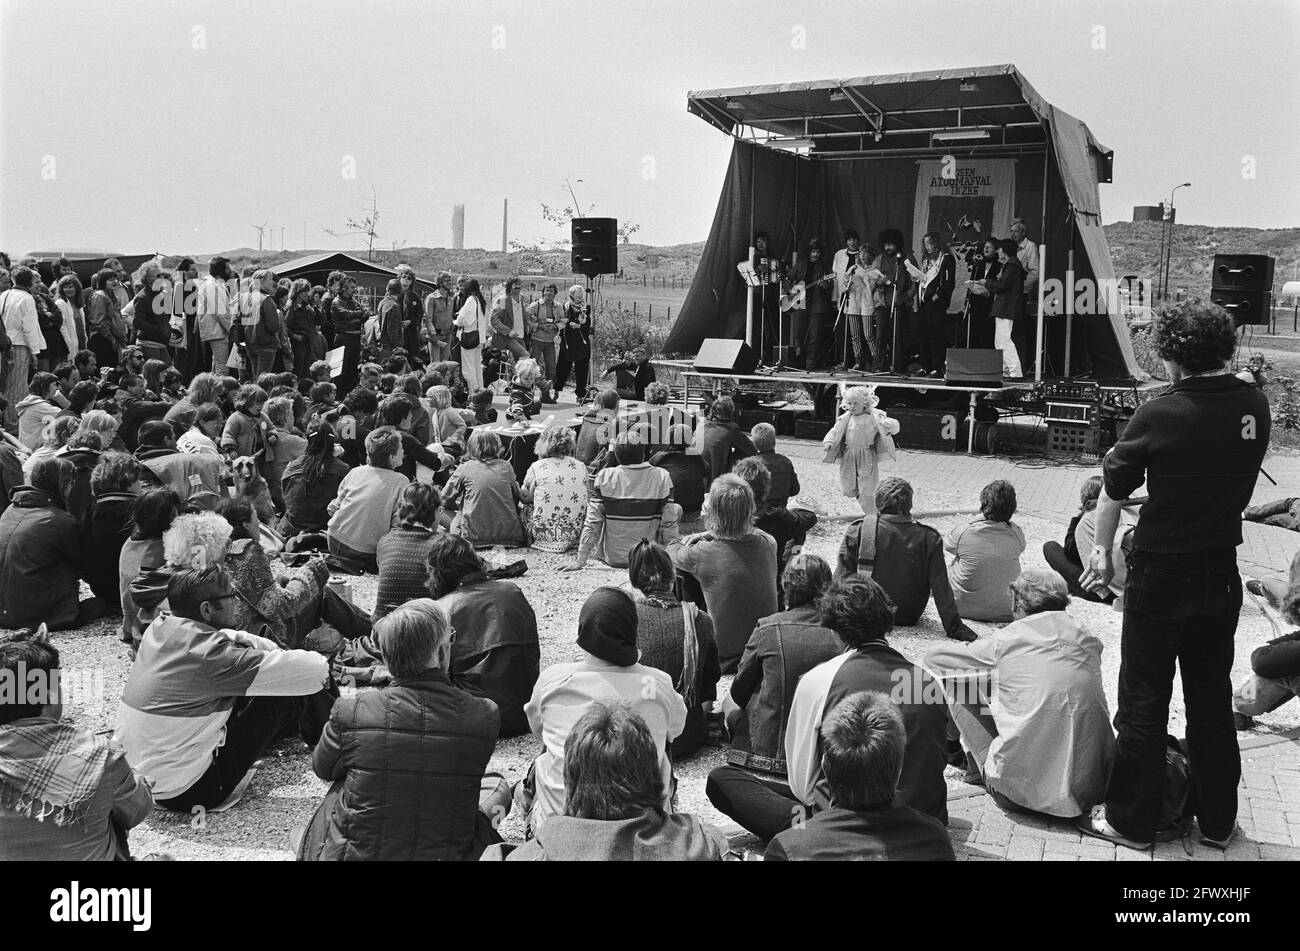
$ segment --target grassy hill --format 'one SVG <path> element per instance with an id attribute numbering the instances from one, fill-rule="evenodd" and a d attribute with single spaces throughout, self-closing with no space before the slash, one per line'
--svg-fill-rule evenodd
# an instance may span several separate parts
<path id="1" fill-rule="evenodd" d="M 1178 224 L 1173 227 L 1169 285 L 1171 294 L 1183 287 L 1193 297 L 1205 296 L 1210 291 L 1213 256 L 1217 253 L 1246 253 L 1271 255 L 1276 259 L 1275 282 L 1279 293 L 1282 283 L 1293 278 L 1300 256 L 1300 229 L 1262 229 Z M 1158 272 L 1161 226 L 1159 222 L 1118 222 L 1104 226 L 1117 276 L 1155 277 Z"/>

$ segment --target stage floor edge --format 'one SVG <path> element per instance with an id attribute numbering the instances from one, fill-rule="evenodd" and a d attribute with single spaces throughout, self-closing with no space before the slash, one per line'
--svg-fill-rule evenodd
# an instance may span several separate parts
<path id="1" fill-rule="evenodd" d="M 809 385 L 832 385 L 842 383 L 897 387 L 910 389 L 991 394 L 1012 390 L 1030 389 L 1036 384 L 1033 380 L 994 386 L 974 384 L 949 384 L 940 379 L 921 379 L 899 374 L 836 373 L 811 371 L 785 371 L 769 373 L 740 374 L 732 372 L 695 370 L 691 361 L 653 360 L 655 365 L 678 370 L 686 377 L 701 380 L 747 380 L 765 382 L 782 382 Z"/>

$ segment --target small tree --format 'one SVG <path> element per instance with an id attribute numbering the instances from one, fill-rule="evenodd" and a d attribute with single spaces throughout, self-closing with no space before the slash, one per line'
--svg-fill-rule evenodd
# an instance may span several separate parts
<path id="1" fill-rule="evenodd" d="M 381 237 L 377 232 L 377 223 L 379 219 L 379 213 L 377 209 L 377 196 L 373 187 L 368 216 L 361 218 L 349 218 L 346 222 L 347 231 L 337 231 L 330 229 L 325 229 L 326 233 L 335 236 L 346 236 L 356 234 L 362 234 L 366 236 L 368 241 L 367 245 L 366 260 L 371 262 L 375 241 Z"/>

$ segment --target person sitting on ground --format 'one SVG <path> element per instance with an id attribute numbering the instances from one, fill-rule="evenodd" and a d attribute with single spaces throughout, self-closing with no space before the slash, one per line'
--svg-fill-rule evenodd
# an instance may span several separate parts
<path id="1" fill-rule="evenodd" d="M 1269 526 L 1285 528 L 1292 531 L 1300 531 L 1300 498 L 1287 497 L 1247 508 L 1243 514 L 1243 520 L 1261 523 Z"/>
<path id="2" fill-rule="evenodd" d="M 109 408 L 89 410 L 83 415 L 80 425 L 80 430 L 98 432 L 105 449 L 123 452 L 135 452 L 128 448 L 119 433 L 119 417 L 114 413 L 119 413 L 119 408 L 113 403 L 100 404 Z"/>
<path id="3" fill-rule="evenodd" d="M 935 818 L 907 805 L 894 804 L 907 750 L 907 732 L 902 715 L 886 693 L 863 691 L 848 696 L 831 709 L 819 727 L 822 766 L 829 795 L 829 806 L 798 826 L 776 834 L 763 854 L 766 861 L 955 861 L 954 849 L 945 826 Z"/>
<path id="4" fill-rule="evenodd" d="M 91 475 L 90 486 L 92 496 L 82 536 L 85 578 L 93 593 L 104 603 L 107 614 L 121 614 L 121 598 L 119 568 L 122 550 L 134 528 L 133 513 L 137 503 L 140 486 L 141 467 L 133 457 L 124 453 L 109 452 L 103 454 Z"/>
<path id="5" fill-rule="evenodd" d="M 502 841 L 496 829 L 510 807 L 507 785 L 503 795 L 492 796 L 504 782 L 498 774 L 486 773 L 498 733 L 499 715 L 492 701 L 471 695 L 450 682 L 449 671 L 453 629 L 445 610 L 427 598 L 417 598 L 398 608 L 375 625 L 374 635 L 393 679 L 386 687 L 356 691 L 336 702 L 311 758 L 314 773 L 333 785 L 317 809 L 297 850 L 300 861 L 473 861 L 491 844 Z"/>
<path id="6" fill-rule="evenodd" d="M 1014 623 L 968 644 L 939 645 L 928 652 L 921 664 L 946 686 L 949 709 L 967 755 L 968 773 L 1003 804 L 1068 819 L 1079 815 L 1102 797 L 1114 752 L 1114 739 L 1101 672 L 1102 642 L 1066 613 L 1069 602 L 1068 585 L 1052 571 L 1031 568 L 1018 576 L 1010 586 Z"/>
<path id="7" fill-rule="evenodd" d="M 24 482 L 24 472 L 23 463 L 14 448 L 4 439 L 0 437 L 0 513 L 3 513 L 10 503 L 10 493 Z M 3 418 L 4 406 L 0 405 L 0 418 Z M 0 404 L 5 401 L 0 397 Z"/>
<path id="8" fill-rule="evenodd" d="M 59 413 L 57 418 L 70 417 L 79 422 L 82 416 L 93 407 L 98 399 L 99 389 L 98 385 L 95 381 L 87 380 L 82 380 L 74 384 L 68 395 L 68 406 Z"/>
<path id="9" fill-rule="evenodd" d="M 221 453 L 218 447 L 218 442 L 224 430 L 224 416 L 216 403 L 208 403 L 200 406 L 195 410 L 194 421 L 188 430 L 177 439 L 177 450 L 181 452 L 200 453 L 219 457 Z"/>
<path id="10" fill-rule="evenodd" d="M 450 531 L 463 537 L 475 547 L 491 547 L 497 545 L 516 547 L 524 545 L 524 533 L 518 510 L 520 490 L 510 463 L 501 457 L 501 442 L 496 433 L 478 429 L 470 434 L 466 458 L 456 469 L 445 486 L 443 505 L 456 511 L 450 525 Z"/>
<path id="11" fill-rule="evenodd" d="M 337 407 L 337 387 L 332 383 L 327 381 L 313 384 L 309 394 L 309 405 L 307 413 L 308 422 L 317 418 L 321 418 L 334 411 Z"/>
<path id="12" fill-rule="evenodd" d="M 695 432 L 693 444 L 686 452 L 703 456 L 707 478 L 711 480 L 730 472 L 734 463 L 740 459 L 755 455 L 758 451 L 747 434 L 743 432 L 735 421 L 737 413 L 733 399 L 724 396 L 715 400 L 709 410 L 707 418 Z"/>
<path id="13" fill-rule="evenodd" d="M 405 395 L 412 405 L 412 420 L 408 431 L 422 447 L 433 441 L 431 417 L 421 398 L 421 377 L 418 373 L 408 372 L 400 376 L 394 389 L 394 395 Z"/>
<path id="14" fill-rule="evenodd" d="M 285 504 L 285 511 L 276 528 L 287 539 L 306 533 L 324 532 L 331 516 L 327 508 L 338 494 L 339 486 L 350 469 L 335 452 L 337 444 L 333 427 L 323 419 L 317 418 L 308 424 L 305 451 L 286 466 L 280 482 Z"/>
<path id="15" fill-rule="evenodd" d="M 645 401 L 648 386 L 656 381 L 655 367 L 649 362 L 646 348 L 638 347 L 624 354 L 623 360 L 611 365 L 602 376 L 607 376 L 611 373 L 615 374 L 615 387 L 622 399 L 627 400 Z"/>
<path id="16" fill-rule="evenodd" d="M 542 410 L 542 402 L 537 391 L 542 372 L 536 361 L 531 359 L 521 359 L 515 365 L 514 375 L 507 394 L 508 407 L 507 414 L 512 418 L 518 420 L 530 419 Z"/>
<path id="17" fill-rule="evenodd" d="M 41 445 L 31 452 L 21 464 L 21 472 L 24 479 L 29 477 L 32 469 L 39 460 L 56 457 L 65 448 L 70 437 L 80 431 L 78 422 L 70 417 L 59 417 L 51 420 L 46 426 Z"/>
<path id="18" fill-rule="evenodd" d="M 666 384 L 656 381 L 648 384 L 645 390 L 645 408 L 639 418 L 649 434 L 648 456 L 652 456 L 673 444 L 672 433 L 674 427 L 683 426 L 686 430 L 686 438 L 677 445 L 683 450 L 692 442 L 694 418 L 680 408 L 667 406 L 671 391 Z"/>
<path id="19" fill-rule="evenodd" d="M 1233 690 L 1234 721 L 1238 730 L 1252 729 L 1255 725 L 1254 718 L 1273 711 L 1300 694 L 1300 629 L 1274 638 L 1252 652 L 1250 661 L 1252 673 Z M 1300 553 L 1296 554 L 1291 564 L 1288 581 L 1277 602 L 1285 621 L 1300 626 Z"/>
<path id="20" fill-rule="evenodd" d="M 650 458 L 651 465 L 662 469 L 668 473 L 673 485 L 673 498 L 683 510 L 682 522 L 696 521 L 700 516 L 708 488 L 703 456 L 686 453 L 692 437 L 689 425 L 674 425 L 668 431 L 668 442 Z"/>
<path id="21" fill-rule="evenodd" d="M 301 566 L 287 569 L 279 565 L 273 566 L 258 540 L 259 524 L 252 501 L 245 497 L 228 497 L 220 500 L 215 511 L 231 525 L 232 532 L 224 563 L 240 596 L 234 606 L 234 627 L 269 638 L 281 646 L 299 646 L 310 632 L 297 623 L 299 616 L 315 614 L 315 604 L 321 599 L 324 586 L 329 578 L 329 569 L 323 557 L 311 557 Z"/>
<path id="22" fill-rule="evenodd" d="M 797 473 L 791 460 L 786 456 L 776 451 L 776 430 L 770 423 L 758 423 L 751 430 L 750 437 L 757 451 L 755 458 L 762 462 L 767 468 L 771 478 L 771 482 L 766 500 L 767 505 L 772 509 L 785 508 L 790 498 L 799 494 L 801 489 Z"/>
<path id="23" fill-rule="evenodd" d="M 0 641 L 0 678 L 29 686 L 37 677 L 46 689 L 0 692 L 0 861 L 122 861 L 131 859 L 127 833 L 150 815 L 154 803 L 148 784 L 133 771 L 120 747 L 112 742 L 107 732 L 95 732 L 63 720 L 62 696 L 59 691 L 60 653 L 40 632 L 25 631 Z"/>
<path id="24" fill-rule="evenodd" d="M 827 711 L 833 711 L 846 697 L 864 690 L 883 693 L 893 698 L 905 724 L 906 745 L 895 803 L 912 807 L 947 824 L 947 788 L 945 780 L 947 715 L 943 705 L 932 701 L 939 689 L 931 677 L 888 644 L 886 636 L 893 628 L 894 606 L 885 590 L 871 578 L 856 574 L 834 581 L 821 601 L 822 625 L 835 632 L 848 650 L 811 670 L 799 680 L 791 705 L 785 740 L 788 786 L 739 770 L 721 768 L 711 773 L 705 790 L 714 806 L 764 841 L 833 804 L 823 766 L 823 738 L 820 730 Z"/>
<path id="25" fill-rule="evenodd" d="M 573 428 L 562 425 L 551 425 L 539 435 L 535 449 L 538 459 L 530 465 L 519 492 L 524 505 L 524 522 L 530 546 L 539 550 L 558 553 L 567 552 L 578 545 L 586 517 L 589 499 L 586 468 L 575 458 L 576 444 Z"/>
<path id="26" fill-rule="evenodd" d="M 17 437 L 29 450 L 35 450 L 41 443 L 46 424 L 58 417 L 63 405 L 58 402 L 59 388 L 58 379 L 52 372 L 36 372 L 27 387 L 27 395 L 20 400 L 15 407 L 18 423 Z"/>
<path id="27" fill-rule="evenodd" d="M 804 508 L 772 507 L 766 500 L 770 490 L 770 474 L 765 464 L 755 455 L 738 461 L 733 468 L 733 473 L 746 481 L 758 502 L 755 514 L 755 527 L 773 537 L 777 547 L 777 574 L 778 604 L 784 603 L 780 580 L 789 557 L 802 549 L 808 532 L 817 522 L 816 514 Z"/>
<path id="28" fill-rule="evenodd" d="M 126 448 L 133 452 L 138 446 L 138 434 L 140 429 L 147 421 L 163 419 L 171 405 L 156 399 L 152 399 L 146 389 L 143 377 L 133 374 L 126 374 L 119 379 L 115 396 L 116 403 L 121 415 L 120 425 L 118 430 Z"/>
<path id="29" fill-rule="evenodd" d="M 254 384 L 245 384 L 237 391 L 234 401 L 235 410 L 226 421 L 219 445 L 220 450 L 231 458 L 254 455 L 273 440 L 273 425 L 263 412 L 269 397 L 263 388 Z"/>
<path id="30" fill-rule="evenodd" d="M 1081 588 L 1079 581 L 1084 569 L 1075 537 L 1075 531 L 1084 515 L 1095 509 L 1103 484 L 1102 476 L 1092 476 L 1085 480 L 1080 489 L 1080 510 L 1071 518 L 1062 543 L 1051 540 L 1044 543 L 1042 550 L 1044 558 L 1050 567 L 1067 582 L 1072 597 L 1105 603 L 1112 602 L 1115 596 L 1108 591 L 1103 597 Z M 1117 565 L 1123 559 L 1116 559 Z"/>
<path id="31" fill-rule="evenodd" d="M 131 512 L 130 535 L 123 544 L 116 566 L 118 585 L 118 596 L 123 616 L 120 640 L 129 645 L 138 644 L 144 629 L 153 615 L 150 609 L 144 617 L 134 599 L 132 585 L 140 577 L 150 575 L 163 567 L 166 562 L 163 537 L 180 513 L 181 504 L 179 496 L 169 487 L 144 488 L 136 497 Z"/>
<path id="32" fill-rule="evenodd" d="M 844 646 L 838 636 L 821 622 L 819 601 L 831 583 L 831 569 L 822 557 L 804 552 L 791 557 L 782 576 L 787 605 L 787 610 L 759 620 L 744 650 L 729 691 L 722 701 L 722 710 L 732 741 L 726 758 L 731 767 L 743 769 L 762 777 L 772 777 L 783 783 L 787 774 L 784 740 L 795 688 L 803 674 L 843 652 Z"/>
<path id="33" fill-rule="evenodd" d="M 606 389 L 598 392 L 593 403 L 582 416 L 576 442 L 576 458 L 586 466 L 590 466 L 600 453 L 614 441 L 616 433 L 615 423 L 620 400 L 617 390 Z"/>
<path id="34" fill-rule="evenodd" d="M 452 649 L 450 677 L 459 688 L 495 701 L 500 713 L 501 737 L 521 735 L 529 732 L 529 723 L 524 708 L 535 687 L 540 671 L 540 648 L 536 616 L 523 591 L 511 580 L 489 578 L 485 564 L 466 540 L 456 535 L 435 535 L 428 550 L 426 590 L 446 610 L 457 633 Z"/>
<path id="35" fill-rule="evenodd" d="M 282 476 L 289 463 L 303 455 L 306 448 L 306 439 L 296 430 L 293 399 L 285 396 L 275 396 L 266 403 L 266 415 L 273 428 L 274 440 L 269 440 L 265 450 L 261 468 L 276 510 L 283 513 L 284 505 L 282 489 Z"/>
<path id="36" fill-rule="evenodd" d="M 637 644 L 642 664 L 664 671 L 672 679 L 687 708 L 686 724 L 681 735 L 671 743 L 671 754 L 675 762 L 691 755 L 708 742 L 709 732 L 706 717 L 716 699 L 716 687 L 721 674 L 711 619 L 692 602 L 680 602 L 674 593 L 674 565 L 664 547 L 644 539 L 632 548 L 629 558 L 629 579 L 638 614 Z"/>
<path id="37" fill-rule="evenodd" d="M 105 605 L 97 596 L 79 602 L 80 579 L 85 566 L 78 523 L 66 506 L 77 473 L 72 463 L 62 458 L 47 458 L 36 463 L 26 484 L 12 490 L 10 504 L 0 516 L 0 628 L 17 629 L 44 624 L 54 632 L 83 626 L 104 616 Z"/>
<path id="38" fill-rule="evenodd" d="M 409 480 L 416 478 L 417 466 L 423 466 L 436 474 L 445 464 L 449 467 L 455 463 L 450 456 L 430 450 L 411 433 L 414 417 L 413 400 L 403 394 L 386 397 L 380 402 L 378 420 L 380 425 L 393 428 L 400 434 L 403 451 L 401 464 L 394 468 Z"/>
<path id="39" fill-rule="evenodd" d="M 638 663 L 636 636 L 638 617 L 635 603 L 627 593 L 613 587 L 600 587 L 587 598 L 579 614 L 577 642 L 583 653 L 580 661 L 550 665 L 540 676 L 526 708 L 530 728 L 542 741 L 544 749 L 534 762 L 529 776 L 516 789 L 516 802 L 528 811 L 527 829 L 536 835 L 550 817 L 565 813 L 564 753 L 569 735 L 579 720 L 596 704 L 626 703 L 647 725 L 655 747 L 662 784 L 660 791 L 663 812 L 670 812 L 673 784 L 669 745 L 684 729 L 687 710 L 667 673 Z"/>
<path id="40" fill-rule="evenodd" d="M 352 469 L 365 465 L 367 457 L 365 445 L 367 437 L 376 427 L 375 418 L 378 408 L 378 398 L 373 391 L 358 387 L 349 393 L 339 408 L 325 415 L 325 419 L 334 427 L 339 445 L 343 448 L 342 460 Z"/>
<path id="41" fill-rule="evenodd" d="M 1020 576 L 1020 557 L 1026 546 L 1023 530 L 1011 520 L 1017 507 L 1015 487 L 1007 480 L 996 480 L 983 487 L 980 496 L 981 515 L 965 524 L 954 527 L 943 540 L 943 549 L 953 560 L 948 568 L 949 583 L 961 617 L 974 620 L 1004 622 L 1012 618 L 1011 583 Z"/>
<path id="42" fill-rule="evenodd" d="M 858 573 L 874 578 L 885 590 L 896 607 L 894 622 L 906 626 L 915 625 L 932 596 L 947 637 L 963 641 L 973 641 L 977 635 L 962 621 L 950 586 L 939 533 L 934 529 L 912 519 L 913 490 L 910 484 L 901 478 L 889 477 L 878 485 L 874 501 L 878 514 L 855 520 L 846 530 L 837 559 L 836 578 Z"/>
<path id="43" fill-rule="evenodd" d="M 191 379 L 185 396 L 169 408 L 163 419 L 170 424 L 189 410 L 197 411 L 202 405 L 218 403 L 219 397 L 219 379 L 215 374 L 208 372 L 199 372 Z"/>
<path id="44" fill-rule="evenodd" d="M 451 390 L 446 385 L 436 385 L 428 389 L 427 396 L 430 405 L 431 429 L 431 438 L 441 446 L 449 455 L 458 456 L 464 454 L 466 439 L 466 423 L 461 412 L 453 407 Z"/>
<path id="45" fill-rule="evenodd" d="M 539 861 L 720 861 L 728 849 L 724 834 L 689 814 L 669 812 L 663 804 L 668 794 L 660 766 L 661 753 L 654 732 L 642 716 L 625 705 L 596 703 L 590 706 L 567 734 L 564 744 L 564 811 L 548 819 L 533 839 L 514 849 L 498 844 L 485 851 L 481 860 Z"/>
<path id="46" fill-rule="evenodd" d="M 722 673 L 734 674 L 744 647 L 758 620 L 778 612 L 776 581 L 778 552 L 774 538 L 754 526 L 755 508 L 753 491 L 741 477 L 729 474 L 713 481 L 704 508 L 705 532 L 687 536 L 668 546 L 678 572 L 686 576 L 684 590 L 695 600 L 702 598 L 714 625 Z"/>
<path id="47" fill-rule="evenodd" d="M 212 563 L 206 567 L 181 569 L 171 576 L 166 589 L 170 613 L 160 614 L 147 628 L 121 697 L 116 736 L 133 768 L 150 783 L 157 805 L 188 815 L 195 806 L 211 809 L 238 798 L 250 769 L 271 743 L 297 728 L 306 744 L 314 748 L 333 704 L 328 663 L 323 654 L 302 650 L 282 650 L 271 640 L 232 628 L 239 596 L 224 566 Z"/>
<path id="48" fill-rule="evenodd" d="M 413 482 L 402 488 L 397 505 L 397 526 L 379 540 L 376 553 L 378 581 L 375 607 L 371 621 L 376 622 L 410 599 L 426 597 L 427 558 L 434 535 L 438 532 L 441 500 L 438 490 L 432 484 Z"/>
<path id="49" fill-rule="evenodd" d="M 79 527 L 84 527 L 87 511 L 92 500 L 91 475 L 101 457 L 103 446 L 101 438 L 96 432 L 78 431 L 69 438 L 68 443 L 58 454 L 58 458 L 66 459 L 73 464 L 75 471 L 73 486 L 67 497 L 67 511 L 74 517 Z"/>
<path id="50" fill-rule="evenodd" d="M 134 455 L 143 467 L 142 477 L 147 485 L 165 485 L 176 491 L 186 507 L 196 510 L 212 510 L 220 498 L 227 496 L 227 466 L 224 458 L 200 453 L 178 452 L 170 427 L 161 420 L 150 420 L 142 425 L 140 431 L 140 444 Z"/>
<path id="51" fill-rule="evenodd" d="M 474 391 L 469 400 L 475 425 L 483 425 L 493 423 L 498 420 L 498 412 L 492 405 L 494 394 L 490 389 L 482 388 Z"/>
<path id="52" fill-rule="evenodd" d="M 625 434 L 613 447 L 615 465 L 599 471 L 595 477 L 575 561 L 561 570 L 577 570 L 583 568 L 593 553 L 611 567 L 627 567 L 630 550 L 643 537 L 667 545 L 678 541 L 682 509 L 672 499 L 672 482 L 668 473 L 645 462 L 645 445 L 633 434 Z"/>
<path id="53" fill-rule="evenodd" d="M 399 432 L 387 426 L 375 430 L 365 437 L 368 464 L 351 470 L 342 479 L 335 499 L 329 503 L 328 551 L 344 564 L 357 570 L 377 572 L 375 557 L 379 539 L 397 523 L 397 502 L 409 479 L 395 470 L 403 463 L 403 445 Z"/>

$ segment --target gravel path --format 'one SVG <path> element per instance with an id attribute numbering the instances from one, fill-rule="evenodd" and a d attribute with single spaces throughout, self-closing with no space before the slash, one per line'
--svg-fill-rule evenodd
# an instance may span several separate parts
<path id="1" fill-rule="evenodd" d="M 178 859 L 291 859 L 295 832 L 305 826 L 327 787 L 312 774 L 308 752 L 298 743 L 285 741 L 263 760 L 241 803 L 222 815 L 179 816 L 160 811 L 132 833 L 133 852 L 138 855 L 160 850 Z M 563 574 L 555 570 L 570 558 L 527 550 L 528 573 L 518 580 L 537 613 L 543 666 L 574 659 L 577 616 L 585 596 L 598 585 L 623 583 L 626 573 L 593 564 L 578 574 Z M 74 685 L 67 715 L 90 726 L 114 727 L 118 701 L 128 670 L 128 659 L 110 622 L 55 636 Z M 821 464 L 818 445 L 784 439 L 779 448 L 795 460 L 805 498 L 828 516 L 851 516 L 858 510 L 855 501 L 840 496 L 835 467 Z M 707 772 L 724 761 L 722 748 L 710 748 L 677 765 L 679 808 L 720 824 L 728 821 L 712 809 L 703 792 Z M 1113 713 L 1119 661 L 1120 615 L 1108 607 L 1079 601 L 1070 612 L 1099 636 L 1105 646 L 1103 673 Z M 967 479 L 954 485 L 916 484 L 915 509 L 919 512 L 969 511 L 976 508 L 980 485 Z M 1273 635 L 1264 616 L 1248 596 L 1238 629 L 1234 682 L 1249 673 L 1249 652 Z M 931 605 L 915 627 L 896 629 L 890 641 L 909 658 L 917 660 L 944 635 Z M 1058 520 L 1026 514 L 1015 518 L 1028 539 L 1025 566 L 1045 566 L 1040 549 L 1046 540 L 1059 539 L 1070 513 L 1062 511 Z M 490 766 L 513 781 L 521 778 L 539 746 L 533 737 L 500 741 Z M 833 561 L 845 523 L 835 519 L 818 524 L 810 534 L 806 549 Z M 1290 703 L 1263 720 L 1257 732 L 1276 732 L 1300 725 L 1300 703 Z M 1180 736 L 1186 731 L 1180 684 L 1175 683 L 1169 731 Z M 374 603 L 375 579 L 353 579 L 356 602 L 368 610 Z M 924 519 L 942 532 L 970 516 L 950 515 Z M 501 830 L 510 840 L 522 837 L 520 818 L 512 813 Z M 961 775 L 950 768 L 948 779 L 955 786 Z M 993 626 L 971 622 L 976 631 L 991 630 Z M 1025 469 L 1025 482 L 1035 478 L 1035 470 Z"/>

